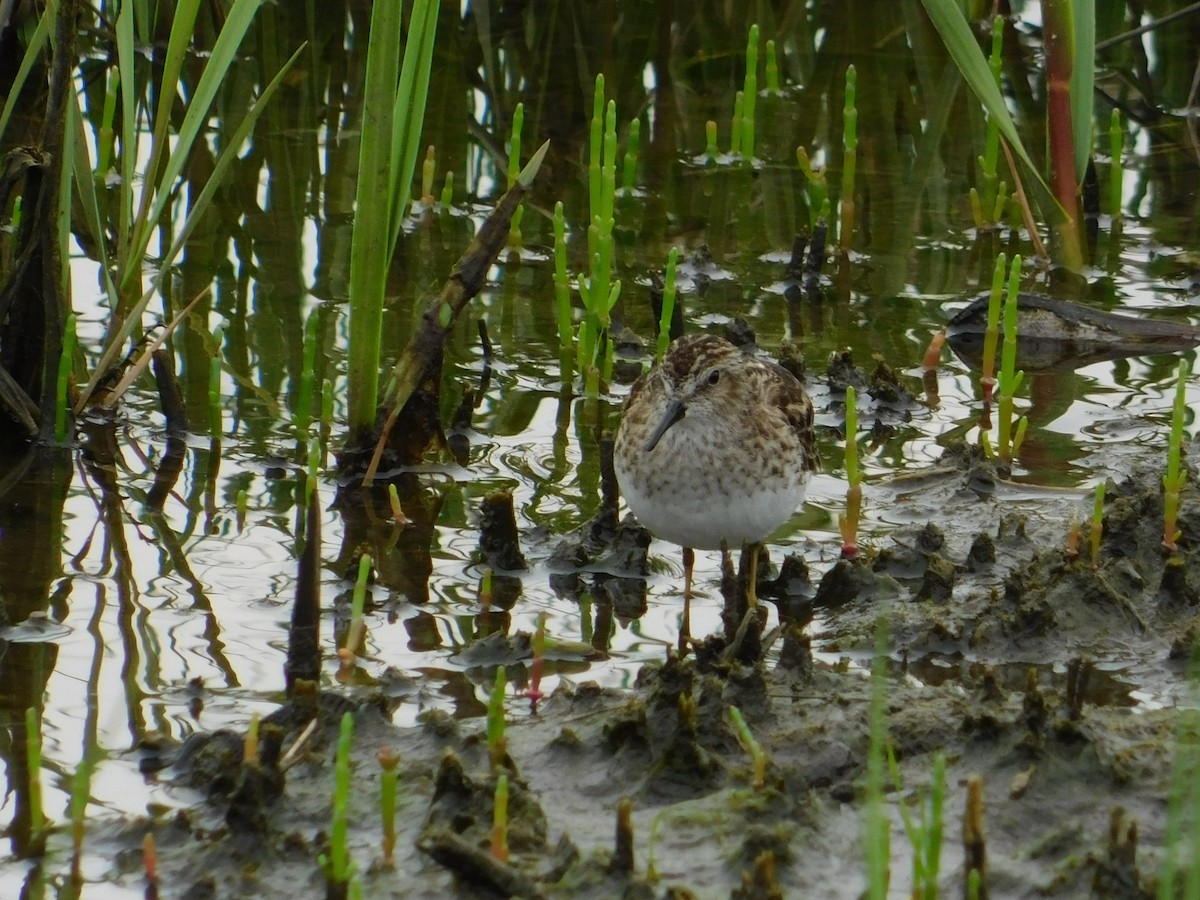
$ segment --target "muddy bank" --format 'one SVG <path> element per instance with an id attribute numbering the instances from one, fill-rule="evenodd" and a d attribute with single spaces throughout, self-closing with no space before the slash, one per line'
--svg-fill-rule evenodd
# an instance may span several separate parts
<path id="1" fill-rule="evenodd" d="M 251 771 L 240 763 L 240 734 L 201 738 L 180 755 L 165 748 L 157 776 L 208 798 L 162 820 L 100 824 L 89 834 L 89 852 L 117 859 L 121 884 L 139 885 L 138 851 L 147 828 L 157 836 L 162 889 L 172 897 L 321 897 L 326 889 L 317 859 L 327 844 L 336 720 L 347 707 L 356 710 L 350 848 L 368 896 L 858 897 L 865 886 L 862 786 L 867 756 L 871 683 L 861 666 L 829 659 L 868 656 L 879 616 L 889 623 L 891 652 L 886 694 L 888 734 L 900 766 L 901 784 L 888 786 L 894 894 L 908 891 L 912 859 L 898 810 L 924 797 L 936 752 L 948 760 L 941 887 L 957 896 L 964 876 L 960 826 L 969 775 L 983 777 L 987 885 L 991 896 L 1150 896 L 1163 846 L 1178 711 L 1133 702 L 1178 692 L 1195 630 L 1200 499 L 1190 486 L 1182 497 L 1180 550 L 1172 556 L 1161 549 L 1161 492 L 1156 460 L 1110 485 L 1098 565 L 1093 567 L 1085 539 L 1077 558 L 1065 553 L 1067 519 L 1086 516 L 1091 502 L 1072 492 L 1053 492 L 1021 518 L 1002 514 L 1004 493 L 1017 490 L 974 454 L 954 451 L 935 470 L 876 489 L 870 503 L 911 493 L 931 508 L 927 524 L 905 528 L 851 562 L 816 575 L 808 590 L 819 606 L 799 615 L 816 615 L 815 642 L 789 620 L 768 641 L 767 662 L 725 660 L 723 636 L 711 636 L 687 656 L 644 667 L 633 691 L 618 692 L 583 683 L 560 687 L 530 714 L 527 700 L 509 700 L 510 862 L 488 861 L 494 786 L 481 720 L 457 721 L 437 711 L 409 730 L 390 725 L 403 677 L 370 695 L 322 696 L 319 728 L 286 774 L 274 768 L 275 750 L 289 745 L 310 713 L 301 704 L 283 708 L 266 723 L 263 761 Z M 401 754 L 399 834 L 394 869 L 382 867 L 376 753 L 386 748 Z M 769 760 L 763 787 L 754 789 L 752 764 L 730 724 L 729 707 L 738 707 Z M 618 806 L 632 801 L 631 832 L 617 833 Z"/>

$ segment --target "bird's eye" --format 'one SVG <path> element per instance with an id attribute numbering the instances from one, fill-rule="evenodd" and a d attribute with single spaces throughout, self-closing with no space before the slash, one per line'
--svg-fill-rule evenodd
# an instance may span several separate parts
<path id="1" fill-rule="evenodd" d="M 720 376 L 720 369 L 715 369 L 708 375 L 708 384 L 713 385 L 717 384 L 719 380 Z"/>

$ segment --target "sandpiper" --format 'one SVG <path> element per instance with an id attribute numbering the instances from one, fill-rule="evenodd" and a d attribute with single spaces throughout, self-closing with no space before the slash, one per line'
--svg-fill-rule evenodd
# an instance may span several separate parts
<path id="1" fill-rule="evenodd" d="M 615 468 L 619 486 L 631 511 L 653 535 L 684 547 L 685 600 L 690 598 L 692 549 L 728 549 L 748 545 L 752 549 L 747 593 L 749 604 L 754 605 L 758 546 L 792 515 L 803 499 L 810 475 L 819 468 L 813 433 L 813 405 L 801 382 L 779 365 L 756 357 L 713 335 L 695 333 L 672 342 L 659 365 L 637 379 L 627 400 L 615 447 Z"/>

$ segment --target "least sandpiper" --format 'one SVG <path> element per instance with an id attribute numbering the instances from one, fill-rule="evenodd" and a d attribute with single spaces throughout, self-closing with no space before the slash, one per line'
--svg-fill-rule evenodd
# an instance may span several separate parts
<path id="1" fill-rule="evenodd" d="M 779 365 L 759 358 L 714 335 L 694 334 L 672 342 L 660 364 L 636 380 L 626 404 L 615 446 L 616 477 L 630 510 L 653 535 L 684 547 L 686 600 L 690 595 L 692 549 L 721 550 L 751 546 L 748 592 L 749 603 L 754 604 L 757 546 L 792 515 L 803 499 L 810 475 L 819 468 L 813 433 L 813 405 L 801 382 Z"/>

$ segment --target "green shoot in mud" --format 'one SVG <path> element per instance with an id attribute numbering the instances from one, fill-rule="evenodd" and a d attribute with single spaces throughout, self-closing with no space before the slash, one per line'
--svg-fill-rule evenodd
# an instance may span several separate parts
<path id="1" fill-rule="evenodd" d="M 505 714 L 504 703 L 506 683 L 506 674 L 503 666 L 498 665 L 493 690 L 488 701 L 486 732 L 489 761 L 494 772 L 503 767 L 507 758 L 507 750 L 505 732 Z"/>
<path id="2" fill-rule="evenodd" d="M 1164 518 L 1163 547 L 1170 552 L 1177 550 L 1177 542 L 1181 534 L 1176 528 L 1180 494 L 1186 482 L 1186 473 L 1181 466 L 1181 457 L 1184 421 L 1186 409 L 1186 385 L 1187 369 L 1185 361 L 1181 360 L 1178 367 L 1171 429 L 1168 446 L 1168 460 L 1166 472 L 1163 477 L 1164 497 Z"/>
<path id="3" fill-rule="evenodd" d="M 670 329 L 677 299 L 676 274 L 678 259 L 678 249 L 673 247 L 669 250 L 662 297 L 662 307 L 658 327 L 655 358 L 656 362 L 661 362 L 670 341 Z"/>
<path id="4" fill-rule="evenodd" d="M 68 314 L 66 321 L 62 351 L 60 355 L 57 374 L 54 440 L 60 445 L 66 442 L 70 414 L 68 393 L 70 385 L 72 364 L 76 343 L 76 318 L 74 314 Z"/>
<path id="5" fill-rule="evenodd" d="M 395 822 L 398 788 L 398 766 L 401 756 L 389 749 L 385 748 L 378 751 L 377 758 L 381 769 L 380 778 L 380 807 L 383 836 L 383 864 L 390 869 L 394 864 L 394 850 L 396 842 Z"/>
<path id="6" fill-rule="evenodd" d="M 803 146 L 798 146 L 796 152 L 798 166 L 805 177 L 809 216 L 809 227 L 814 230 L 820 221 L 828 221 L 830 212 L 827 177 L 824 167 L 815 168 Z"/>
<path id="7" fill-rule="evenodd" d="M 938 753 L 934 757 L 927 794 L 919 798 L 919 819 L 915 819 L 906 802 L 900 802 L 899 808 L 906 835 L 912 848 L 912 884 L 910 895 L 915 900 L 935 900 L 938 896 L 938 879 L 940 872 L 940 857 L 943 839 L 943 813 L 946 783 L 945 778 L 946 763 L 944 754 Z M 893 750 L 889 744 L 887 755 L 890 773 L 895 790 L 899 793 L 902 782 L 899 767 Z"/>
<path id="8" fill-rule="evenodd" d="M 546 613 L 542 612 L 538 614 L 537 623 L 531 644 L 532 657 L 530 667 L 530 684 L 527 693 L 531 703 L 531 710 L 536 713 L 537 705 L 544 695 L 541 689 L 541 683 L 545 663 L 546 633 Z"/>
<path id="9" fill-rule="evenodd" d="M 1106 487 L 1106 481 L 1101 480 L 1096 486 L 1090 532 L 1090 552 L 1091 564 L 1093 568 L 1098 568 L 1103 525 L 1104 502 Z"/>
<path id="10" fill-rule="evenodd" d="M 757 24 L 752 24 L 749 29 L 746 51 L 746 59 L 741 116 L 739 124 L 740 136 L 740 150 L 744 163 L 748 165 L 752 163 L 755 150 L 755 127 L 756 103 L 758 91 L 757 82 L 759 28 Z"/>
<path id="11" fill-rule="evenodd" d="M 494 795 L 493 820 L 491 836 L 491 853 L 494 858 L 502 862 L 507 862 L 509 858 L 508 835 L 508 807 L 509 791 L 507 775 L 501 774 L 497 779 Z"/>
<path id="12" fill-rule="evenodd" d="M 993 228 L 999 224 L 1005 206 L 1007 186 L 998 180 L 997 171 L 1000 132 L 997 119 L 989 114 L 987 118 L 987 127 L 984 152 L 978 159 L 981 175 L 981 189 L 970 188 L 970 200 L 975 224 L 978 229 Z M 998 90 L 1001 82 L 1002 53 L 1004 20 L 1003 16 L 998 15 L 993 19 L 992 44 L 988 64 L 995 85 Z"/>
<path id="13" fill-rule="evenodd" d="M 440 199 L 441 208 L 443 212 L 449 211 L 453 207 L 454 185 L 454 175 L 453 171 L 447 171 Z"/>
<path id="14" fill-rule="evenodd" d="M 845 462 L 847 485 L 846 513 L 839 515 L 839 528 L 843 544 L 841 553 L 842 559 L 853 559 L 858 554 L 857 533 L 861 513 L 862 497 L 862 476 L 859 465 L 857 447 L 857 432 L 858 428 L 856 402 L 856 393 L 852 385 L 846 388 L 845 403 L 846 407 L 845 420 Z"/>
<path id="15" fill-rule="evenodd" d="M 330 893 L 335 894 L 347 885 L 354 873 L 354 866 L 348 851 L 348 826 L 351 777 L 350 759 L 353 730 L 353 716 L 349 711 L 342 716 L 335 758 L 333 802 L 328 854 L 321 854 L 319 862 L 325 874 Z"/>
<path id="16" fill-rule="evenodd" d="M 517 103 L 513 111 L 511 135 L 506 148 L 508 153 L 507 174 L 507 186 L 510 190 L 516 183 L 520 173 L 521 145 L 521 135 L 524 117 L 524 103 Z M 523 217 L 524 205 L 520 204 L 516 209 L 511 219 L 509 235 L 509 247 L 518 248 L 522 245 L 522 236 L 520 224 Z"/>
<path id="17" fill-rule="evenodd" d="M 843 114 L 843 139 L 844 157 L 841 190 L 839 222 L 839 233 L 841 253 L 849 253 L 852 246 L 855 221 L 855 208 L 854 195 L 856 171 L 857 133 L 856 85 L 857 79 L 855 66 L 851 63 L 845 72 L 845 100 Z"/>
<path id="18" fill-rule="evenodd" d="M 761 791 L 765 787 L 766 779 L 767 757 L 761 746 L 754 737 L 739 709 L 732 705 L 729 709 L 729 717 L 736 737 L 739 743 L 751 758 L 753 773 L 752 785 L 755 791 Z"/>
<path id="19" fill-rule="evenodd" d="M 396 484 L 393 482 L 388 484 L 388 492 L 389 506 L 391 513 L 391 521 L 398 525 L 405 525 L 410 523 L 404 512 Z"/>
<path id="20" fill-rule="evenodd" d="M 886 706 L 887 684 L 887 649 L 888 633 L 885 621 L 881 617 L 876 623 L 874 656 L 872 665 L 870 706 L 868 717 L 869 740 L 864 799 L 864 844 L 866 855 L 868 887 L 865 895 L 872 900 L 885 900 L 888 886 L 890 855 L 890 825 L 884 803 L 884 778 L 888 728 Z"/>

